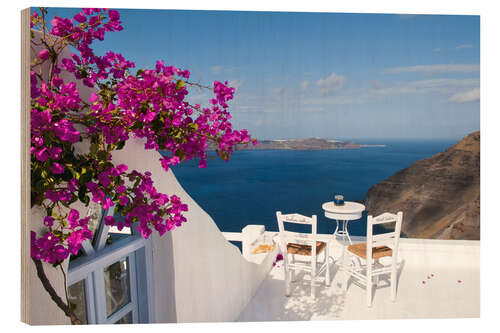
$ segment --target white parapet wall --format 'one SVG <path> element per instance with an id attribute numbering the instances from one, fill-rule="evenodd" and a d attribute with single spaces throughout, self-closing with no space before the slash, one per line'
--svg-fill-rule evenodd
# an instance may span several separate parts
<path id="1" fill-rule="evenodd" d="M 177 194 L 190 208 L 185 214 L 187 222 L 162 237 L 153 232 L 153 258 L 155 306 L 155 322 L 215 322 L 235 320 L 250 300 L 272 267 L 277 251 L 258 255 L 258 260 L 252 260 L 252 255 L 242 256 L 238 248 L 227 240 L 209 215 L 186 193 L 177 180 L 172 171 L 164 172 L 159 161 L 160 155 L 157 151 L 145 150 L 142 142 L 138 140 L 130 140 L 123 150 L 113 153 L 113 163 L 126 163 L 130 169 L 135 169 L 141 172 L 150 171 L 156 187 L 160 192 L 170 195 Z M 245 238 L 252 238 L 252 242 L 264 231 L 263 226 L 252 226 L 242 232 L 243 245 L 247 243 Z"/>

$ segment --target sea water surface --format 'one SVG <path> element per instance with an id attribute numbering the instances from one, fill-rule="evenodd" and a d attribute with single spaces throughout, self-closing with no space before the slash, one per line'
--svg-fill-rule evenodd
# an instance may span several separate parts
<path id="1" fill-rule="evenodd" d="M 276 211 L 287 213 L 295 212 L 310 216 L 314 214 L 318 215 L 318 233 L 333 233 L 335 229 L 335 221 L 326 218 L 321 207 L 323 202 L 332 201 L 335 194 L 343 194 L 346 201 L 364 200 L 369 188 L 417 161 L 434 155 L 455 144 L 458 140 L 423 141 L 407 140 L 379 140 L 375 141 L 355 141 L 360 144 L 383 143 L 387 147 L 370 147 L 348 150 L 319 150 L 313 151 L 275 150 L 235 151 L 228 163 L 215 157 L 208 160 L 208 168 L 200 169 L 195 161 L 188 161 L 177 166 L 173 170 L 180 183 L 191 196 L 214 220 L 221 231 L 232 232 L 241 232 L 242 228 L 249 224 L 265 225 L 267 231 L 277 231 Z M 363 219 L 349 222 L 349 231 L 351 235 L 365 236 L 366 232 L 366 217 L 368 212 L 364 212 Z"/>

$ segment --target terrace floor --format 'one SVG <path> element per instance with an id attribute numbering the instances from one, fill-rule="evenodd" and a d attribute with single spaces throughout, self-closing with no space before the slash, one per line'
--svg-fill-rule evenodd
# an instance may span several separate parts
<path id="1" fill-rule="evenodd" d="M 475 318 L 480 316 L 480 250 L 479 241 L 461 241 L 410 239 L 401 239 L 399 257 L 401 263 L 396 302 L 390 302 L 390 288 L 382 279 L 374 292 L 372 308 L 366 306 L 366 293 L 364 288 L 351 282 L 345 294 L 339 284 L 342 279 L 342 274 L 335 263 L 330 265 L 332 282 L 329 288 L 323 282 L 316 288 L 316 297 L 313 301 L 310 296 L 310 282 L 299 275 L 296 282 L 292 283 L 290 298 L 285 296 L 283 261 L 278 263 L 263 282 L 250 302 L 242 312 L 237 321 L 316 320 L 351 319 L 396 319 L 439 318 Z M 338 259 L 343 251 L 340 243 L 334 242 L 333 251 L 333 259 Z M 354 242 L 363 241 L 359 237 Z"/>

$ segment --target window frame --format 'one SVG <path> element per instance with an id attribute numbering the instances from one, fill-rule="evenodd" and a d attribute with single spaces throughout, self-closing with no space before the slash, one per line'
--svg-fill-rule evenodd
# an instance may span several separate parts
<path id="1" fill-rule="evenodd" d="M 114 209 L 110 208 L 104 212 L 101 217 L 94 242 L 86 240 L 82 246 L 82 256 L 69 261 L 67 280 L 67 287 L 84 279 L 84 291 L 87 319 L 87 324 L 113 324 L 132 311 L 132 323 L 154 323 L 154 303 L 152 257 L 152 250 L 151 237 L 145 240 L 138 231 L 136 224 L 132 227 L 130 236 L 119 240 L 115 243 L 106 246 L 106 240 L 111 228 L 103 223 L 104 217 L 114 214 Z M 123 306 L 108 317 L 106 311 L 106 303 L 104 273 L 104 269 L 110 265 L 124 258 L 128 258 L 128 267 L 130 294 L 130 302 Z"/>

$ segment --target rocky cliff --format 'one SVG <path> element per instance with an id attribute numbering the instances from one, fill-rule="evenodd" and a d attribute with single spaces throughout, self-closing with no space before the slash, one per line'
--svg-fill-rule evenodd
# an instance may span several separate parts
<path id="1" fill-rule="evenodd" d="M 395 212 L 400 211 L 404 212 L 402 231 L 407 237 L 416 238 L 456 239 L 479 240 L 480 236 L 480 132 L 474 132 L 443 152 L 429 158 L 421 160 L 402 170 L 369 189 L 366 200 L 366 208 L 371 215 L 375 216 L 386 211 Z"/>

